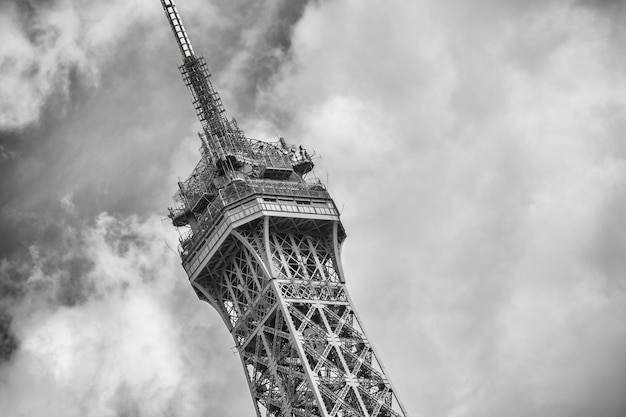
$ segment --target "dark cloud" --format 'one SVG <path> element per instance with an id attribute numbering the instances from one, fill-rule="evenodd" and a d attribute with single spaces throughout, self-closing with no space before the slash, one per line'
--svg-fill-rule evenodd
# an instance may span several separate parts
<path id="1" fill-rule="evenodd" d="M 29 124 L 35 123 L 49 100 L 57 104 L 57 111 L 62 110 L 66 104 L 72 78 L 79 74 L 87 75 L 89 67 L 85 65 L 84 52 L 78 45 L 77 34 L 79 30 L 72 8 L 57 2 L 45 2 L 25 1 L 23 2 L 10 2 L 2 4 L 3 36 L 5 41 L 0 49 L 0 65 L 3 69 L 3 81 L 0 85 L 0 131 L 18 130 Z M 63 17 L 67 17 L 69 21 L 61 21 Z"/>
<path id="2" fill-rule="evenodd" d="M 240 118 L 246 114 L 264 113 L 265 109 L 258 107 L 257 96 L 280 67 L 290 59 L 292 32 L 293 28 L 301 18 L 309 0 L 296 1 L 240 2 L 217 1 L 213 5 L 214 11 L 207 7 L 200 8 L 201 17 L 209 16 L 213 24 L 206 25 L 206 21 L 192 15 L 183 7 L 181 11 L 197 53 L 205 56 L 215 76 L 214 81 L 222 93 L 229 113 Z"/>
<path id="3" fill-rule="evenodd" d="M 227 348 L 215 351 L 206 341 L 223 338 L 222 347 L 232 343 L 216 317 L 221 333 L 202 317 L 211 313 L 198 301 L 186 283 L 176 255 L 174 232 L 153 213 L 165 213 L 177 181 L 196 161 L 198 126 L 189 95 L 177 69 L 180 58 L 158 1 L 101 3 L 78 1 L 3 2 L 0 31 L 5 42 L 0 49 L 0 66 L 4 73 L 0 85 L 0 353 L 2 358 L 0 400 L 7 414 L 38 415 L 44 408 L 49 415 L 88 415 L 87 410 L 110 410 L 120 415 L 175 415 L 200 416 L 212 411 L 241 413 L 253 405 L 234 406 L 223 402 L 223 397 L 248 395 L 240 364 Z M 210 28 L 221 34 L 219 39 L 203 34 L 192 38 L 199 52 L 205 53 L 218 73 L 232 70 L 241 82 L 233 87 L 245 89 L 240 108 L 252 109 L 256 85 L 264 84 L 281 61 L 275 53 L 288 54 L 290 31 L 304 9 L 304 2 L 277 2 L 258 20 L 263 5 L 249 7 L 240 2 L 223 2 L 209 21 L 227 24 L 220 31 L 206 20 L 206 3 L 191 3 L 181 11 L 189 24 L 204 16 L 194 28 Z M 231 65 L 231 52 L 247 48 L 254 52 Z M 189 381 L 190 369 L 215 369 Z M 26 386 L 43 394 L 27 401 Z M 224 376 L 236 373 L 240 377 L 224 382 Z M 133 366 L 119 366 L 126 357 Z M 247 39 L 240 36 L 244 29 L 250 31 Z M 190 348 L 178 348 L 182 339 Z M 281 24 L 270 24 L 278 15 Z"/>
<path id="4" fill-rule="evenodd" d="M 626 3 L 621 0 L 577 0 L 576 5 L 592 12 L 604 19 L 601 23 L 606 30 L 604 36 L 609 36 L 614 43 L 622 48 L 626 47 Z M 616 59 L 622 60 L 622 56 L 615 56 Z"/>
<path id="5" fill-rule="evenodd" d="M 0 321 L 5 350 L 9 359 L 0 368 L 0 399 L 7 415 L 38 415 L 45 410 L 51 415 L 78 416 L 111 411 L 117 415 L 170 415 L 201 416 L 213 412 L 240 414 L 253 405 L 223 400 L 243 398 L 246 388 L 239 362 L 226 347 L 233 342 L 217 316 L 214 321 L 206 319 L 210 307 L 199 302 L 184 278 L 177 257 L 165 243 L 173 241 L 170 225 L 164 225 L 154 216 L 144 222 L 133 218 L 119 219 L 101 214 L 94 224 L 65 234 L 64 244 L 55 251 L 44 252 L 42 245 L 33 245 L 31 264 L 24 268 L 27 278 L 22 299 L 10 307 L 11 325 L 5 320 Z M 76 300 L 63 278 L 72 279 L 69 270 L 80 276 L 81 288 L 88 288 L 87 295 Z M 76 263 L 77 258 L 87 260 L 88 264 Z M 234 375 L 232 379 L 224 380 L 224 375 Z M 32 388 L 37 388 L 37 395 L 32 395 Z M 74 302 L 65 302 L 69 296 Z"/>
<path id="6" fill-rule="evenodd" d="M 282 64 L 289 60 L 293 27 L 301 18 L 308 0 L 299 0 L 279 3 L 273 14 L 267 17 L 267 23 L 260 33 L 253 35 L 257 38 L 252 40 L 253 44 L 240 49 L 253 51 L 248 58 L 241 63 L 241 73 L 238 78 L 247 82 L 246 84 L 237 84 L 240 86 L 232 93 L 237 97 L 242 97 L 244 106 L 239 106 L 238 112 L 247 113 L 254 109 L 258 92 L 263 89 Z M 257 15 L 249 12 L 250 20 L 255 19 Z"/>
<path id="7" fill-rule="evenodd" d="M 19 345 L 17 340 L 11 329 L 11 323 L 12 317 L 6 312 L 0 309 L 0 367 L 2 362 L 10 360 L 13 354 L 17 349 Z M 0 284 L 3 288 L 0 292 L 3 296 L 4 285 Z"/>

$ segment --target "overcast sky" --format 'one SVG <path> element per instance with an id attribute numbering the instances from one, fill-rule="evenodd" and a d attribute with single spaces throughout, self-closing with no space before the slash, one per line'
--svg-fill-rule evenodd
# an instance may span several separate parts
<path id="1" fill-rule="evenodd" d="M 319 154 L 315 173 L 328 184 L 348 233 L 342 253 L 349 291 L 410 416 L 461 417 L 624 417 L 626 407 L 626 5 L 621 0 L 360 0 L 310 1 L 178 0 L 178 6 L 196 52 L 206 57 L 227 109 L 250 137 L 275 141 L 278 134 Z M 187 177 L 199 157 L 195 112 L 178 71 L 180 55 L 158 0 L 0 0 L 0 411 L 6 417 L 144 417 L 254 416 L 254 409 L 233 342 L 217 313 L 194 296 L 175 252 L 177 233 L 165 218 L 178 177 Z"/>

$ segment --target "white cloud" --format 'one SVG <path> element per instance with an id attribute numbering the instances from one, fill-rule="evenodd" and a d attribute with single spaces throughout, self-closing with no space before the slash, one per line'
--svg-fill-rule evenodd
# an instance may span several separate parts
<path id="1" fill-rule="evenodd" d="M 82 303 L 64 307 L 51 299 L 51 294 L 60 291 L 60 275 L 67 273 L 61 262 L 60 270 L 51 270 L 49 264 L 59 264 L 54 251 L 43 252 L 33 247 L 34 264 L 27 286 L 28 292 L 24 302 L 15 307 L 12 327 L 21 343 L 11 360 L 0 368 L 0 401 L 6 415 L 36 416 L 40 415 L 85 416 L 152 415 L 201 416 L 212 410 L 220 411 L 225 397 L 234 401 L 246 389 L 243 374 L 238 361 L 226 347 L 233 342 L 215 313 L 197 299 L 186 282 L 176 254 L 172 253 L 165 242 L 172 244 L 172 230 L 154 217 L 142 223 L 134 219 L 118 220 L 103 213 L 93 228 L 82 229 L 64 250 L 92 261 L 94 266 L 79 278 L 89 289 Z M 241 373 L 236 384 L 222 382 L 226 374 Z M 242 411 L 253 406 L 244 402 Z"/>
<path id="2" fill-rule="evenodd" d="M 120 1 L 103 3 L 84 0 L 60 0 L 48 2 L 25 2 L 19 6 L 12 2 L 3 4 L 0 16 L 0 35 L 4 41 L 0 44 L 0 66 L 2 73 L 0 84 L 0 129 L 19 129 L 37 122 L 43 110 L 51 101 L 55 112 L 63 111 L 69 102 L 72 82 L 91 87 L 98 84 L 100 69 L 134 32 L 144 27 L 149 19 L 154 20 L 161 12 L 156 2 L 153 7 L 147 7 L 152 1 L 128 2 Z"/>
<path id="3" fill-rule="evenodd" d="M 626 293 L 613 285 L 614 277 L 603 273 L 591 254 L 609 250 L 596 236 L 605 236 L 605 228 L 624 229 L 624 217 L 607 211 L 626 183 L 624 158 L 614 145 L 625 117 L 614 110 L 626 104 L 620 48 L 600 14 L 567 2 L 457 2 L 449 3 L 392 1 L 383 3 L 317 3 L 310 6 L 294 34 L 294 58 L 265 93 L 266 104 L 293 121 L 287 136 L 298 138 L 324 156 L 317 169 L 323 180 L 328 169 L 331 191 L 343 212 L 348 235 L 344 250 L 347 278 L 358 307 L 411 414 L 460 416 L 501 414 L 525 416 L 547 413 L 557 416 L 584 414 L 615 416 L 625 405 L 618 393 L 624 386 L 626 327 L 616 319 L 626 307 Z"/>
<path id="4" fill-rule="evenodd" d="M 21 27 L 16 7 L 5 6 L 0 23 L 3 41 L 0 47 L 0 60 L 3 76 L 0 85 L 0 126 L 7 128 L 18 128 L 37 119 L 44 103 L 56 90 L 63 95 L 67 94 L 69 73 L 73 65 L 80 64 L 85 58 L 76 47 L 76 21 L 70 9 L 48 14 L 41 21 L 35 20 L 32 24 L 30 35 L 24 32 Z M 63 21 L 67 22 L 63 27 L 59 24 Z M 62 19 L 59 14 L 65 15 Z"/>

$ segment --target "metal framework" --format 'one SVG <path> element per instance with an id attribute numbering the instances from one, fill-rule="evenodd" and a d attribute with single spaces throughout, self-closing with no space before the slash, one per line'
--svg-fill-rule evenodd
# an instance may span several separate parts
<path id="1" fill-rule="evenodd" d="M 192 93 L 197 114 L 202 124 L 200 161 L 188 179 L 179 182 L 179 190 L 175 196 L 176 207 L 170 209 L 170 216 L 175 226 L 182 229 L 180 251 L 183 266 L 197 295 L 217 310 L 235 340 L 258 416 L 391 417 L 407 416 L 349 298 L 341 265 L 341 246 L 346 236 L 336 206 L 322 183 L 316 177 L 306 178 L 313 168 L 311 157 L 303 147 L 289 146 L 283 139 L 273 144 L 246 138 L 234 120 L 228 121 L 218 93 L 212 85 L 204 59 L 195 55 L 173 0 L 160 0 L 184 58 L 180 69 L 186 84 Z"/>

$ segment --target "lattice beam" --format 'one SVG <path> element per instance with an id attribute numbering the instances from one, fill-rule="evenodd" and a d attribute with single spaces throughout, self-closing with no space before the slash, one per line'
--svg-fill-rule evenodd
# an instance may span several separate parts
<path id="1" fill-rule="evenodd" d="M 331 227 L 322 224 L 315 228 L 306 228 L 313 234 L 302 234 L 291 223 L 274 219 L 244 225 L 232 231 L 233 240 L 228 238 L 194 284 L 201 287 L 205 299 L 215 306 L 230 327 L 245 367 L 250 390 L 260 416 L 320 416 L 337 417 L 356 416 L 379 417 L 406 416 L 350 302 L 341 274 Z"/>

